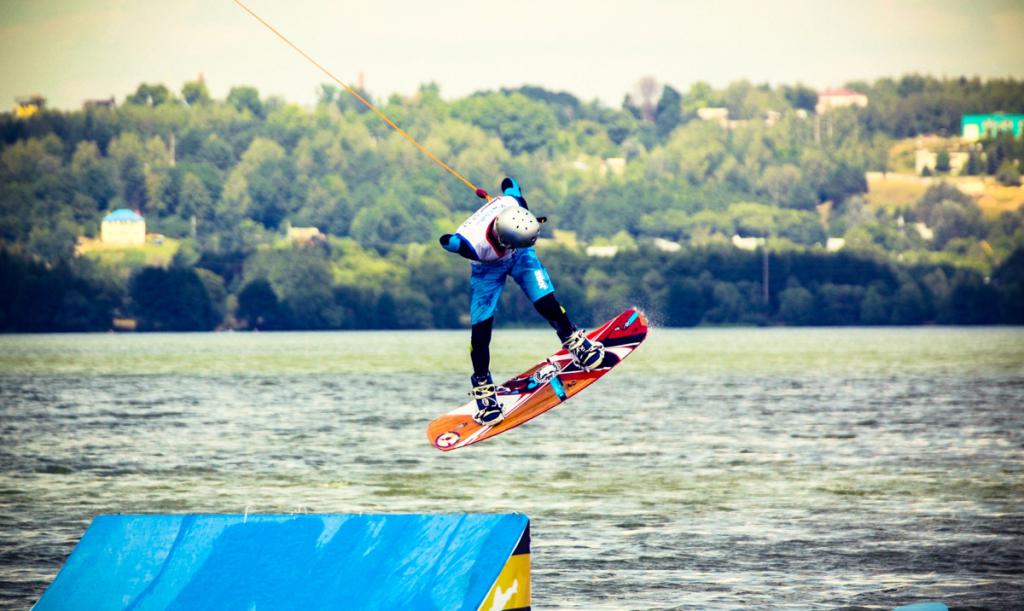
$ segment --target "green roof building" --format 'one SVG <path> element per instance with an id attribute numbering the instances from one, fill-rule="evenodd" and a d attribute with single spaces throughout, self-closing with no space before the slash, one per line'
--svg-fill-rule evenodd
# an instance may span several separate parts
<path id="1" fill-rule="evenodd" d="M 977 140 L 988 137 L 993 137 L 1002 132 L 1010 132 L 1016 137 L 1020 137 L 1024 132 L 1024 114 L 1009 114 L 996 113 L 992 114 L 981 114 L 963 115 L 961 121 L 961 135 L 964 140 Z"/>

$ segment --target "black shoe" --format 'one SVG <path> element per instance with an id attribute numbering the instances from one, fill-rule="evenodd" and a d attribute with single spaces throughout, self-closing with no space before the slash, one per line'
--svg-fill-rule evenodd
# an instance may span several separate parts
<path id="1" fill-rule="evenodd" d="M 604 345 L 600 342 L 592 341 L 588 339 L 582 330 L 576 329 L 563 343 L 563 347 L 572 354 L 575 364 L 584 371 L 589 371 L 598 367 L 603 362 L 605 350 Z"/>
<path id="2" fill-rule="evenodd" d="M 495 425 L 501 422 L 504 416 L 496 396 L 496 389 L 490 373 L 485 376 L 471 375 L 471 383 L 473 388 L 470 394 L 475 400 L 477 405 L 477 412 L 473 417 L 474 421 L 483 426 Z"/>

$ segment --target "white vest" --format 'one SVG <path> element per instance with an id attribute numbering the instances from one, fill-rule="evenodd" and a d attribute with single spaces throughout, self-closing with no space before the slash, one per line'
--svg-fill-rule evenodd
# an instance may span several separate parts
<path id="1" fill-rule="evenodd" d="M 515 250 L 514 248 L 508 248 L 499 255 L 495 245 L 488 238 L 488 231 L 491 225 L 500 212 L 507 208 L 520 205 L 517 199 L 511 196 L 503 195 L 490 200 L 462 223 L 455 233 L 471 247 L 478 257 L 479 262 L 486 263 L 501 261 L 510 257 Z"/>

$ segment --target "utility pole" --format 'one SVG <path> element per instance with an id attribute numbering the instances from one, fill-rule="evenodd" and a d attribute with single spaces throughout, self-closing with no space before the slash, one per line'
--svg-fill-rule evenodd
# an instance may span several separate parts
<path id="1" fill-rule="evenodd" d="M 763 296 L 763 301 L 766 307 L 770 305 L 770 291 L 769 289 L 770 277 L 769 258 L 767 246 L 767 238 L 762 238 L 763 269 L 762 272 Z"/>

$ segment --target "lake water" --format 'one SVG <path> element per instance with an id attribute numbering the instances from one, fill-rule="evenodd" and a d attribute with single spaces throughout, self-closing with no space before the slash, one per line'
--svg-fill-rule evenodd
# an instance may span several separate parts
<path id="1" fill-rule="evenodd" d="M 0 599 L 6 607 L 27 608 L 39 597 L 95 514 L 119 512 L 523 512 L 532 518 L 535 609 L 887 608 L 920 600 L 942 600 L 952 608 L 1024 609 L 1024 330 L 1000 328 L 824 329 L 656 329 L 635 355 L 591 390 L 513 432 L 446 455 L 431 448 L 424 432 L 427 421 L 464 400 L 468 387 L 468 332 L 395 332 L 0 336 Z M 557 348 L 553 332 L 542 330 L 497 330 L 493 347 L 495 376 L 505 378 Z"/>

